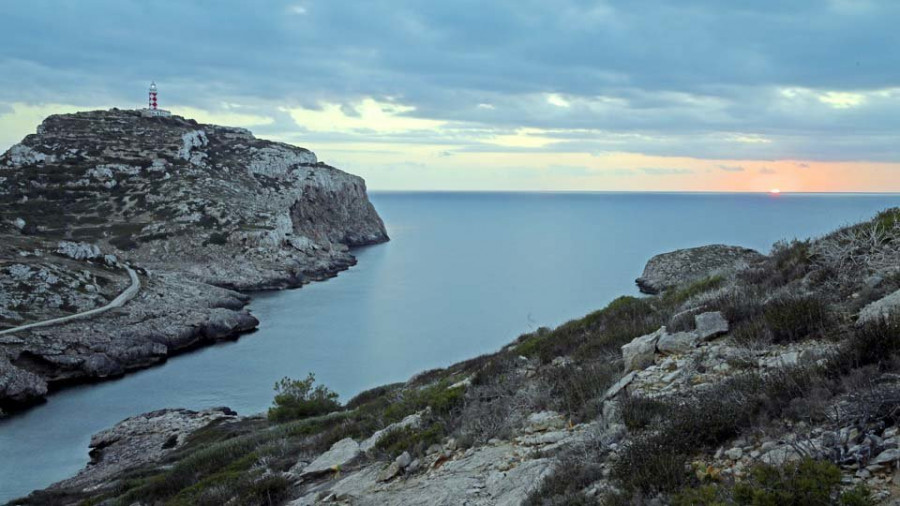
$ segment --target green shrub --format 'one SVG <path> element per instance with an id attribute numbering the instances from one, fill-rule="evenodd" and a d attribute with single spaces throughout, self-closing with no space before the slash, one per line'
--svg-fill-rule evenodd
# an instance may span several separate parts
<path id="1" fill-rule="evenodd" d="M 868 365 L 876 365 L 883 368 L 887 365 L 900 349 L 900 314 L 896 314 L 887 319 L 880 318 L 855 327 L 844 345 L 844 349 L 840 356 L 847 367 L 860 367 Z"/>
<path id="2" fill-rule="evenodd" d="M 683 288 L 679 289 L 666 291 L 662 297 L 664 303 L 675 306 L 679 305 L 696 296 L 713 290 L 720 287 L 724 284 L 724 278 L 719 275 L 714 275 L 698 280 Z"/>
<path id="3" fill-rule="evenodd" d="M 406 451 L 413 455 L 424 456 L 428 447 L 434 444 L 439 444 L 447 434 L 446 427 L 442 422 L 436 422 L 423 429 L 404 428 L 402 429 L 392 430 L 379 439 L 376 444 L 376 448 L 392 458 Z"/>
<path id="4" fill-rule="evenodd" d="M 824 337 L 833 321 L 828 307 L 820 298 L 813 296 L 799 296 L 797 297 L 785 297 L 773 300 L 765 305 L 763 315 L 774 342 L 779 343 L 793 342 L 814 337 Z"/>
<path id="5" fill-rule="evenodd" d="M 779 467 L 767 465 L 758 465 L 752 469 L 747 479 L 732 486 L 728 484 L 710 484 L 682 490 L 671 498 L 673 506 L 718 506 L 728 504 L 752 506 L 871 506 L 875 504 L 867 488 L 862 485 L 844 492 L 840 492 L 841 473 L 839 468 L 833 463 L 806 458 L 798 462 Z"/>
<path id="6" fill-rule="evenodd" d="M 612 468 L 612 475 L 627 491 L 648 493 L 671 492 L 682 487 L 689 478 L 686 468 L 689 456 L 705 450 L 711 450 L 737 436 L 743 429 L 751 426 L 761 417 L 773 418 L 783 416 L 795 400 L 801 399 L 815 388 L 821 388 L 825 382 L 814 370 L 802 368 L 788 368 L 769 372 L 765 377 L 749 373 L 738 375 L 688 397 L 660 401 L 656 404 L 640 404 L 644 401 L 625 401 L 623 417 L 636 429 L 643 426 L 646 430 L 638 432 L 624 445 Z"/>
<path id="7" fill-rule="evenodd" d="M 610 360 L 587 363 L 580 365 L 572 364 L 552 368 L 544 374 L 551 389 L 552 397 L 556 402 L 554 409 L 567 413 L 576 421 L 587 421 L 597 416 L 600 412 L 600 398 L 606 391 L 619 377 L 621 373 L 621 365 L 616 361 Z"/>
<path id="8" fill-rule="evenodd" d="M 578 359 L 588 360 L 619 352 L 619 347 L 630 342 L 633 338 L 652 332 L 667 321 L 668 315 L 654 307 L 655 298 L 640 298 L 625 296 L 614 300 L 605 308 L 590 314 L 580 319 L 570 321 L 551 331 L 540 328 L 537 332 L 520 337 L 515 353 L 529 357 L 537 357 L 544 363 L 548 363 L 557 357 L 573 354 Z"/>
<path id="9" fill-rule="evenodd" d="M 573 453 L 568 453 L 561 456 L 561 461 L 550 475 L 545 478 L 538 487 L 530 493 L 523 505 L 530 506 L 586 506 L 596 504 L 595 500 L 585 496 L 582 491 L 587 487 L 603 477 L 600 463 L 603 459 L 603 455 L 577 455 Z"/>
<path id="10" fill-rule="evenodd" d="M 276 394 L 272 406 L 268 411 L 268 419 L 275 422 L 281 422 L 325 414 L 340 409 L 340 405 L 337 401 L 338 395 L 323 385 L 315 385 L 315 375 L 311 372 L 305 380 L 295 380 L 285 377 L 275 385 Z"/>
<path id="11" fill-rule="evenodd" d="M 669 409 L 669 404 L 652 398 L 629 395 L 624 395 L 620 402 L 620 410 L 624 424 L 629 430 L 633 431 L 645 429 L 651 427 L 664 417 Z"/>

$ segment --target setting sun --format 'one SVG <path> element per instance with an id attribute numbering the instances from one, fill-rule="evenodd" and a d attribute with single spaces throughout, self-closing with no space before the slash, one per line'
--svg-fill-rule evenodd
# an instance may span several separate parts
<path id="1" fill-rule="evenodd" d="M 776 195 L 781 193 L 781 190 L 777 188 L 772 188 L 774 189 L 770 189 L 769 192 L 771 194 Z"/>

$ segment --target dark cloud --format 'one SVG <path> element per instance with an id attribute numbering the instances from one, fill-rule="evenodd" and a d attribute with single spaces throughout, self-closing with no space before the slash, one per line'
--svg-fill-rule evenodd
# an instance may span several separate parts
<path id="1" fill-rule="evenodd" d="M 5 2 L 0 40 L 0 102 L 142 105 L 148 80 L 159 81 L 162 101 L 220 111 L 223 102 L 244 103 L 251 113 L 275 117 L 275 123 L 256 130 L 304 139 L 371 139 L 373 132 L 323 134 L 301 130 L 279 107 L 316 109 L 321 101 L 337 103 L 349 118 L 359 115 L 352 105 L 364 97 L 390 98 L 417 108 L 405 114 L 448 121 L 447 128 L 435 132 L 382 135 L 375 142 L 424 142 L 466 145 L 472 150 L 491 149 L 470 139 L 481 133 L 528 127 L 548 130 L 562 142 L 545 146 L 544 151 L 583 148 L 588 152 L 613 149 L 662 155 L 725 158 L 900 161 L 896 140 L 900 126 L 900 92 L 882 91 L 900 87 L 900 60 L 899 1 L 769 0 L 733 3 L 710 0 L 562 0 L 555 2 L 524 0 L 421 2 L 410 0 L 307 0 L 300 2 L 213 2 L 93 0 Z M 546 93 L 560 94 L 570 107 L 548 103 Z"/>
<path id="2" fill-rule="evenodd" d="M 717 167 L 721 170 L 726 172 L 730 172 L 734 173 L 741 172 L 745 171 L 745 168 L 742 166 L 724 165 L 718 165 Z"/>

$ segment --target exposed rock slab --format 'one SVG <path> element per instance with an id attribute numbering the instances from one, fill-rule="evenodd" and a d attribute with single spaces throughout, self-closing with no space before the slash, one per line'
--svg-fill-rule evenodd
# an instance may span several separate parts
<path id="1" fill-rule="evenodd" d="M 900 315 L 900 289 L 882 298 L 867 305 L 859 312 L 858 323 L 862 324 L 877 321 L 880 319 L 886 319 L 892 315 Z"/>
<path id="2" fill-rule="evenodd" d="M 92 436 L 90 443 L 91 463 L 75 476 L 53 485 L 51 489 L 66 489 L 81 490 L 91 487 L 95 487 L 119 476 L 124 472 L 142 465 L 157 462 L 183 445 L 189 434 L 213 422 L 224 419 L 235 419 L 236 413 L 227 408 L 214 408 L 202 411 L 194 411 L 183 409 L 165 409 L 147 413 L 126 419 L 109 429 L 100 432 Z"/>
<path id="3" fill-rule="evenodd" d="M 621 348 L 626 372 L 643 369 L 652 364 L 655 356 L 657 341 L 666 334 L 666 328 L 662 327 L 654 333 L 636 338 Z"/>
<path id="4" fill-rule="evenodd" d="M 346 438 L 333 444 L 329 450 L 318 457 L 307 466 L 303 468 L 299 475 L 300 478 L 304 478 L 319 475 L 325 473 L 338 471 L 358 457 L 361 453 L 359 444 L 351 438 Z"/>
<path id="5" fill-rule="evenodd" d="M 654 256 L 647 263 L 641 276 L 635 280 L 642 293 L 656 294 L 667 289 L 688 284 L 712 275 L 729 273 L 744 267 L 764 257 L 754 250 L 740 247 L 723 245 L 711 245 L 694 248 L 683 249 Z"/>
<path id="6" fill-rule="evenodd" d="M 397 506 L 416 505 L 455 506 L 460 504 L 492 506 L 497 505 L 510 506 L 522 504 L 528 495 L 550 472 L 554 464 L 553 459 L 546 458 L 523 461 L 506 470 L 497 469 L 499 463 L 518 459 L 516 446 L 507 444 L 478 448 L 427 473 L 385 483 L 378 482 L 378 477 L 385 465 L 379 464 L 365 467 L 346 476 L 333 486 L 327 495 L 345 503 L 363 506 Z M 315 505 L 320 494 L 309 494 L 290 503 L 291 506 Z"/>

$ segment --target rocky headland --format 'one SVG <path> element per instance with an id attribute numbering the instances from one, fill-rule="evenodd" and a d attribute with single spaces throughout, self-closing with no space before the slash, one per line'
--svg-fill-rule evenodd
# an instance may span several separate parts
<path id="1" fill-rule="evenodd" d="M 16 502 L 20 504 L 153 505 L 157 504 L 340 505 L 722 505 L 726 504 L 859 505 L 900 504 L 900 209 L 891 209 L 862 224 L 845 227 L 818 239 L 778 243 L 768 255 L 728 246 L 702 247 L 662 254 L 651 259 L 637 284 L 651 296 L 618 298 L 603 309 L 554 329 L 540 328 L 493 353 L 361 393 L 341 407 L 307 387 L 277 400 L 268 415 L 236 416 L 225 408 L 209 411 L 165 410 L 131 418 L 93 437 L 90 464 L 77 476 Z"/>
<path id="2" fill-rule="evenodd" d="M 0 156 L 0 409 L 14 409 L 42 399 L 50 389 L 71 382 L 110 378 L 163 360 L 173 353 L 254 329 L 259 322 L 245 309 L 249 291 L 288 288 L 331 276 L 356 262 L 348 248 L 388 241 L 384 225 L 368 199 L 364 180 L 319 162 L 313 152 L 295 146 L 259 139 L 244 129 L 202 124 L 179 117 L 143 117 L 137 111 L 113 110 L 49 116 L 32 134 Z M 11 331 L 25 325 L 59 318 L 66 319 L 61 324 Z M 130 287 L 138 288 L 125 304 L 108 306 Z M 65 318 L 96 309 L 103 311 L 88 318 Z M 137 273 L 136 284 L 128 272 Z"/>

